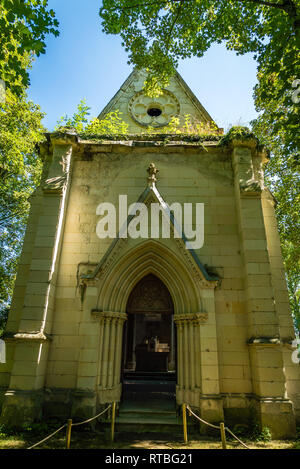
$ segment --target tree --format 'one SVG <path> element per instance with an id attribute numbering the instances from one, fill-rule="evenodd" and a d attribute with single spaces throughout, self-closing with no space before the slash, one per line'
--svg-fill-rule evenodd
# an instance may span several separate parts
<path id="1" fill-rule="evenodd" d="M 213 43 L 224 42 L 227 48 L 235 51 L 239 54 L 254 53 L 258 64 L 258 82 L 254 91 L 255 104 L 258 111 L 267 112 L 264 119 L 269 121 L 273 139 L 278 139 L 278 133 L 283 141 L 285 151 L 299 151 L 300 137 L 297 131 L 300 119 L 299 104 L 291 100 L 295 80 L 300 78 L 299 46 L 300 42 L 300 0 L 148 0 L 144 1 L 134 0 L 104 0 L 100 13 L 105 33 L 120 34 L 123 40 L 123 44 L 129 53 L 129 62 L 141 69 L 146 68 L 150 72 L 146 84 L 146 90 L 152 95 L 159 93 L 161 88 L 167 85 L 169 78 L 174 72 L 179 60 L 193 56 L 201 57 Z"/>
<path id="2" fill-rule="evenodd" d="M 213 43 L 224 43 L 228 49 L 233 50 L 238 54 L 253 53 L 258 64 L 257 75 L 258 82 L 254 90 L 255 107 L 260 114 L 257 120 L 252 123 L 253 129 L 262 143 L 267 145 L 271 152 L 271 161 L 266 170 L 266 180 L 271 187 L 278 202 L 276 210 L 293 313 L 300 325 L 299 289 L 300 285 L 299 248 L 300 225 L 299 218 L 299 161 L 300 139 L 299 129 L 300 115 L 300 62 L 299 58 L 300 32 L 300 0 L 103 0 L 103 5 L 100 11 L 104 32 L 111 34 L 120 34 L 129 57 L 129 62 L 141 69 L 145 68 L 150 73 L 144 87 L 150 95 L 160 94 L 161 87 L 166 86 L 177 65 L 179 60 L 193 56 L 201 57 Z M 292 99 L 292 94 L 297 95 L 297 99 Z"/>
<path id="3" fill-rule="evenodd" d="M 18 258 L 20 254 L 29 208 L 28 198 L 34 190 L 39 181 L 41 170 L 41 163 L 36 150 L 36 144 L 44 138 L 42 133 L 44 129 L 41 122 L 43 115 L 39 107 L 28 101 L 25 94 L 18 98 L 8 90 L 6 96 L 6 101 L 0 105 L 0 238 L 0 310 L 6 309 L 9 305 L 15 278 Z"/>
<path id="4" fill-rule="evenodd" d="M 13 289 L 19 255 L 21 251 L 29 207 L 28 197 L 33 192 L 39 181 L 41 170 L 41 164 L 35 145 L 43 139 L 42 113 L 39 107 L 27 99 L 26 90 L 29 83 L 28 70 L 34 57 L 45 52 L 45 38 L 48 33 L 58 35 L 57 28 L 58 24 L 53 11 L 47 9 L 48 0 L 0 0 L 0 79 L 4 81 L 6 88 L 5 93 L 0 94 L 0 329 L 3 329 L 7 316 Z"/>
<path id="5" fill-rule="evenodd" d="M 299 153 L 287 150 L 287 145 L 284 136 L 279 131 L 276 139 L 270 126 L 270 117 L 265 110 L 265 113 L 253 122 L 253 129 L 258 138 L 264 141 L 271 153 L 271 158 L 265 169 L 265 175 L 266 183 L 271 190 L 277 202 L 276 208 L 276 212 L 284 262 L 290 299 L 291 308 L 296 328 L 300 333 L 300 265 L 299 263 L 300 255 L 300 174 Z M 294 145 L 294 141 L 290 141 L 291 149 Z"/>
<path id="6" fill-rule="evenodd" d="M 122 114 L 118 109 L 110 112 L 101 120 L 94 118 L 89 121 L 90 110 L 91 108 L 87 105 L 85 100 L 81 100 L 77 106 L 77 110 L 72 117 L 64 116 L 58 121 L 55 130 L 58 130 L 65 127 L 72 128 L 79 134 L 88 138 L 94 135 L 111 135 L 109 136 L 124 135 L 128 133 L 128 125 L 122 120 L 121 115 Z"/>
<path id="7" fill-rule="evenodd" d="M 58 22 L 52 9 L 47 9 L 48 4 L 48 0 L 1 0 L 0 5 L 0 77 L 11 91 L 20 95 L 29 84 L 28 63 L 24 58 L 30 54 L 38 56 L 45 52 L 45 38 L 47 34 L 51 33 L 56 36 L 59 34 L 58 29 Z"/>

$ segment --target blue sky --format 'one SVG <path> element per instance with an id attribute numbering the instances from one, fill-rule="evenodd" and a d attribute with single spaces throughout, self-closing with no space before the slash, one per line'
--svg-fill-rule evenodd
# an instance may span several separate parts
<path id="1" fill-rule="evenodd" d="M 49 0 L 49 7 L 53 8 L 60 23 L 60 35 L 57 39 L 48 35 L 46 55 L 37 58 L 30 73 L 31 81 L 29 96 L 35 103 L 39 104 L 46 115 L 43 123 L 49 130 L 53 130 L 57 120 L 64 114 L 72 115 L 81 99 L 85 98 L 91 109 L 91 116 L 95 118 L 117 91 L 133 68 L 127 64 L 127 53 L 122 49 L 120 37 L 102 34 L 101 21 L 99 16 L 100 0 Z M 253 89 L 256 82 L 256 64 L 251 55 L 238 56 L 233 52 L 227 51 L 224 46 L 218 45 L 211 48 L 202 59 L 196 58 L 180 61 L 178 71 L 219 126 L 226 129 L 230 125 L 247 125 L 256 115 L 252 99 Z"/>

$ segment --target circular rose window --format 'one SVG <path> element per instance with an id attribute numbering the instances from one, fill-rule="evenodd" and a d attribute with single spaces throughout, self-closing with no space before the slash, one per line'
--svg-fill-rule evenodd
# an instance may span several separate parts
<path id="1" fill-rule="evenodd" d="M 164 90 L 161 96 L 154 98 L 145 95 L 142 91 L 134 95 L 129 104 L 129 111 L 133 119 L 139 124 L 145 126 L 161 127 L 167 125 L 173 117 L 178 116 L 180 111 L 180 106 L 178 100 L 171 92 Z"/>

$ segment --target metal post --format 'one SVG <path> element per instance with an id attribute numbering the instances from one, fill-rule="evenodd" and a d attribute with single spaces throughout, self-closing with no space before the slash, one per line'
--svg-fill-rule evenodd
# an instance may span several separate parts
<path id="1" fill-rule="evenodd" d="M 221 436 L 222 444 L 222 449 L 227 449 L 226 442 L 226 435 L 225 426 L 223 422 L 221 422 L 220 425 Z"/>
<path id="2" fill-rule="evenodd" d="M 67 423 L 66 440 L 66 449 L 70 449 L 71 435 L 72 423 L 72 419 L 69 419 Z"/>
<path id="3" fill-rule="evenodd" d="M 184 443 L 187 444 L 188 442 L 187 425 L 187 416 L 186 409 L 187 411 L 187 406 L 188 405 L 184 404 L 182 406 L 182 411 L 183 425 Z"/>
<path id="4" fill-rule="evenodd" d="M 116 402 L 113 402 L 112 405 L 112 410 L 111 427 L 111 442 L 114 442 L 115 424 L 115 420 L 116 408 Z"/>

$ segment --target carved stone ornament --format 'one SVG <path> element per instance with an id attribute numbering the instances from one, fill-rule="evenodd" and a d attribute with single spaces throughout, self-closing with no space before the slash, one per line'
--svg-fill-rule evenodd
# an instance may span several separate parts
<path id="1" fill-rule="evenodd" d="M 94 319 L 98 319 L 101 321 L 111 321 L 113 320 L 118 322 L 119 321 L 123 322 L 127 320 L 127 315 L 126 313 L 116 312 L 104 311 L 100 311 L 95 309 L 91 311 L 91 314 Z"/>
<path id="2" fill-rule="evenodd" d="M 167 125 L 173 117 L 178 116 L 180 112 L 180 105 L 176 97 L 170 92 L 164 89 L 163 92 L 160 96 L 153 98 L 145 95 L 143 91 L 136 93 L 129 102 L 129 112 L 134 120 L 139 124 L 144 126 L 161 127 Z"/>
<path id="3" fill-rule="evenodd" d="M 64 187 L 66 182 L 67 176 L 59 176 L 46 180 L 43 186 L 43 191 L 46 193 L 61 193 Z"/>
<path id="4" fill-rule="evenodd" d="M 160 171 L 156 168 L 155 163 L 150 163 L 149 168 L 148 167 L 147 171 L 149 175 L 148 180 L 149 185 L 155 184 L 157 181 L 156 175 Z"/>
<path id="5" fill-rule="evenodd" d="M 173 310 L 173 306 L 171 297 L 168 291 L 163 282 L 153 275 L 150 274 L 141 281 L 139 283 L 132 292 L 129 298 L 127 308 L 130 313 L 136 312 L 170 312 Z"/>
<path id="6" fill-rule="evenodd" d="M 206 313 L 194 313 L 190 314 L 178 314 L 174 315 L 174 321 L 177 325 L 181 325 L 186 323 L 203 324 L 207 322 L 208 318 L 208 314 Z"/>
<path id="7" fill-rule="evenodd" d="M 29 341 L 36 342 L 45 342 L 51 340 L 51 336 L 42 332 L 34 332 L 30 333 L 20 332 L 16 333 L 10 332 L 6 332 L 3 337 L 6 343 L 7 342 L 25 342 Z"/>

